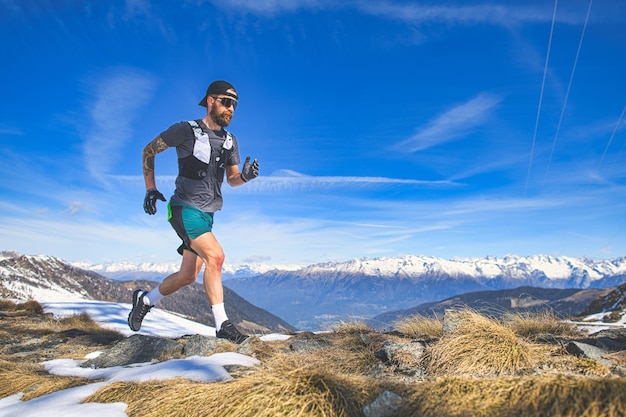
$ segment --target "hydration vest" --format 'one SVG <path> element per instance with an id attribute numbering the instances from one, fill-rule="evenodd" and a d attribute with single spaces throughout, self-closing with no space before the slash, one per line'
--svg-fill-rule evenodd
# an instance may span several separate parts
<path id="1" fill-rule="evenodd" d="M 187 121 L 193 130 L 195 138 L 193 150 L 193 153 L 187 157 L 178 159 L 179 171 L 179 175 L 190 179 L 199 180 L 203 179 L 209 175 L 213 171 L 216 178 L 221 182 L 223 178 L 225 170 L 225 165 L 233 145 L 233 136 L 226 130 L 226 137 L 220 150 L 212 150 L 208 134 L 203 131 L 195 120 Z"/>

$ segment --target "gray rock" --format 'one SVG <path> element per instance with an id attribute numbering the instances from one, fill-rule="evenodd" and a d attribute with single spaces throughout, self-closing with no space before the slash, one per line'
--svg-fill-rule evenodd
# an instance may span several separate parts
<path id="1" fill-rule="evenodd" d="M 444 311 L 443 322 L 443 328 L 442 333 L 444 336 L 449 333 L 453 332 L 459 325 L 463 320 L 461 311 L 451 309 L 447 309 Z"/>
<path id="2" fill-rule="evenodd" d="M 587 358 L 592 359 L 604 365 L 608 366 L 612 365 L 611 361 L 603 358 L 602 355 L 607 353 L 607 351 L 598 347 L 584 343 L 575 341 L 570 341 L 565 347 L 566 351 L 574 355 Z"/>
<path id="3" fill-rule="evenodd" d="M 363 414 L 367 417 L 389 417 L 393 416 L 402 403 L 402 397 L 391 391 L 385 391 L 377 397 L 375 401 L 363 408 Z"/>
<path id="4" fill-rule="evenodd" d="M 606 350 L 615 351 L 626 350 L 626 328 L 612 328 L 600 331 L 590 336 L 589 344 L 590 343 L 594 344 L 593 345 Z"/>
<path id="5" fill-rule="evenodd" d="M 325 338 L 319 337 L 308 337 L 306 338 L 293 340 L 290 344 L 290 349 L 296 352 L 306 353 L 325 348 L 330 346 L 330 343 Z"/>
<path id="6" fill-rule="evenodd" d="M 165 360 L 182 356 L 183 344 L 173 340 L 150 336 L 136 334 L 120 341 L 112 348 L 96 358 L 88 360 L 81 365 L 83 367 L 106 368 L 104 367 L 122 366 L 137 363 L 151 362 L 155 360 Z"/>
<path id="7" fill-rule="evenodd" d="M 215 337 L 208 337 L 200 335 L 193 335 L 185 338 L 186 340 L 182 351 L 183 355 L 188 356 L 207 356 L 213 352 L 215 348 L 222 344 L 229 343 L 223 339 L 219 339 Z"/>
<path id="8" fill-rule="evenodd" d="M 418 375 L 422 372 L 419 366 L 426 347 L 421 343 L 417 341 L 413 342 L 398 342 L 388 341 L 383 344 L 383 350 L 376 355 L 381 359 L 393 365 L 400 372 L 411 375 Z"/>

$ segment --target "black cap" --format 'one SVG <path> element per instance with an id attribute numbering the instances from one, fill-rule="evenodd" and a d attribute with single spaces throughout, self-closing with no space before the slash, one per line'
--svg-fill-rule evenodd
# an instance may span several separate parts
<path id="1" fill-rule="evenodd" d="M 224 94 L 229 96 L 235 99 L 238 99 L 238 96 L 234 87 L 229 82 L 222 80 L 218 80 L 211 83 L 207 89 L 206 93 L 202 100 L 198 103 L 201 106 L 207 107 L 207 97 L 215 95 Z M 235 94 L 226 91 L 230 89 L 235 90 Z"/>

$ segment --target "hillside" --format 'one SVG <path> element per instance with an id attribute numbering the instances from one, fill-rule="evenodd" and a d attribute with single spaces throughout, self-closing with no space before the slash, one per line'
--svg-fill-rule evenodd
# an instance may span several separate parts
<path id="1" fill-rule="evenodd" d="M 106 278 L 96 273 L 71 266 L 60 259 L 48 256 L 31 256 L 15 254 L 5 254 L 0 259 L 0 298 L 5 298 L 21 300 L 58 301 L 92 300 L 130 303 L 133 291 L 137 288 L 154 288 L 159 283 L 147 281 L 127 281 L 121 282 Z M 226 308 L 230 319 L 244 329 L 260 333 L 274 331 L 291 331 L 295 328 L 285 321 L 263 309 L 250 303 L 229 288 L 224 288 Z M 178 313 L 202 323 L 213 325 L 211 309 L 202 285 L 195 283 L 162 300 L 159 304 L 159 308 Z"/>
<path id="2" fill-rule="evenodd" d="M 550 289 L 530 287 L 520 287 L 512 289 L 474 292 L 457 295 L 440 301 L 421 304 L 413 308 L 384 313 L 367 321 L 372 327 L 386 327 L 399 320 L 416 315 L 427 317 L 442 317 L 445 310 L 452 308 L 468 308 L 494 317 L 513 312 L 520 314 L 548 312 L 554 313 L 557 317 L 568 318 L 578 316 L 589 310 L 590 304 L 604 298 L 616 288 L 588 289 L 584 290 L 576 289 Z"/>

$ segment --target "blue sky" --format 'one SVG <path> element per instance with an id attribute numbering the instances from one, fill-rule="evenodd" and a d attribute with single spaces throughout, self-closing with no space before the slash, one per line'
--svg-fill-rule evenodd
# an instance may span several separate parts
<path id="1" fill-rule="evenodd" d="M 1 105 L 0 115 L 0 249 L 57 256 L 70 261 L 176 261 L 177 238 L 167 222 L 164 204 L 155 217 L 143 213 L 142 147 L 173 123 L 205 115 L 197 104 L 211 80 L 226 79 L 236 86 L 241 100 L 229 129 L 238 137 L 242 156 L 259 158 L 261 177 L 239 188 L 224 186 L 225 208 L 216 215 L 215 232 L 232 264 L 252 262 L 308 264 L 365 257 L 423 254 L 442 258 L 541 254 L 613 258 L 626 255 L 626 76 L 626 8 L 621 0 L 515 1 L 453 1 L 207 0 L 153 1 L 0 0 Z M 167 196 L 172 194 L 176 168 L 176 154 L 172 149 L 156 157 L 157 186 Z"/>

